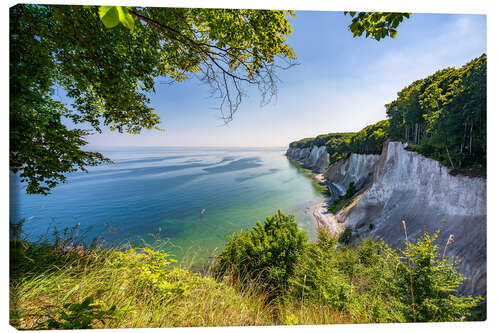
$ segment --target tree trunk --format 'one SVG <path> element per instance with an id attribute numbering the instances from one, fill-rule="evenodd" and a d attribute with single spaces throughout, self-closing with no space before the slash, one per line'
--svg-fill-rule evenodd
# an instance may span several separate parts
<path id="1" fill-rule="evenodd" d="M 473 122 L 471 125 L 470 132 L 470 137 L 469 150 L 469 154 L 471 157 L 472 153 L 472 140 Z"/>
<path id="2" fill-rule="evenodd" d="M 418 123 L 417 139 L 417 143 L 420 144 L 421 140 L 420 141 L 422 131 L 420 123 L 419 125 Z"/>
<path id="3" fill-rule="evenodd" d="M 417 143 L 418 145 L 418 140 L 417 142 L 418 136 L 418 123 L 415 123 L 414 139 L 416 145 Z"/>
<path id="4" fill-rule="evenodd" d="M 445 145 L 445 146 L 449 160 L 453 169 L 455 169 L 454 165 L 449 152 L 447 145 Z"/>
<path id="5" fill-rule="evenodd" d="M 460 150 L 462 154 L 463 150 L 465 143 L 467 131 L 467 123 L 465 123 L 464 132 L 464 133 L 461 145 L 461 149 Z"/>
<path id="6" fill-rule="evenodd" d="M 418 134 L 417 139 L 419 145 L 420 143 L 420 138 L 422 135 L 422 125 L 418 124 Z"/>

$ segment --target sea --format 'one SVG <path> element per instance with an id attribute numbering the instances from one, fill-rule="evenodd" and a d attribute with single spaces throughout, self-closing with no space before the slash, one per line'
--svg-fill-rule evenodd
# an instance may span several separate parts
<path id="1" fill-rule="evenodd" d="M 102 246 L 143 246 L 160 247 L 182 262 L 197 266 L 215 256 L 224 246 L 232 233 L 250 230 L 255 224 L 280 210 L 285 214 L 294 214 L 299 227 L 307 232 L 310 239 L 315 239 L 316 223 L 311 214 L 312 207 L 324 199 L 301 168 L 286 158 L 284 148 L 159 147 L 103 148 L 98 150 L 117 164 L 88 167 L 88 172 L 75 172 L 67 175 L 67 182 L 57 185 L 49 195 L 29 195 L 25 193 L 25 183 L 21 183 L 16 175 L 11 174 L 10 191 L 10 223 L 23 222 L 23 236 L 30 240 L 54 239 L 57 235 L 73 233 L 74 240 L 88 244 L 95 240 Z"/>

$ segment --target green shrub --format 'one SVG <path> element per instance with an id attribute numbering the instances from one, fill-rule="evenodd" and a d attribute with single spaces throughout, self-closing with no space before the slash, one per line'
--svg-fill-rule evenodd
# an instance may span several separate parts
<path id="1" fill-rule="evenodd" d="M 291 285 L 292 286 L 290 295 L 309 304 L 315 303 L 328 306 L 335 309 L 344 310 L 349 302 L 350 289 L 349 282 L 345 274 L 339 271 L 335 263 L 336 258 L 337 238 L 324 229 L 318 230 L 318 240 L 314 243 L 309 243 L 301 258 Z"/>
<path id="2" fill-rule="evenodd" d="M 166 297 L 184 296 L 191 291 L 199 284 L 202 278 L 199 273 L 193 273 L 185 269 L 178 267 L 170 267 L 177 260 L 168 258 L 170 254 L 146 247 L 139 250 L 132 248 L 125 251 L 113 251 L 107 264 L 110 270 L 121 270 L 126 271 L 130 281 L 139 290 L 146 294 L 154 294 Z"/>
<path id="3" fill-rule="evenodd" d="M 352 237 L 352 228 L 348 226 L 347 226 L 342 232 L 339 237 L 338 241 L 343 244 L 347 246 L 350 242 Z"/>
<path id="4" fill-rule="evenodd" d="M 399 268 L 392 284 L 396 296 L 403 306 L 402 311 L 405 315 L 406 321 L 428 322 L 433 321 L 457 321 L 465 318 L 476 305 L 481 301 L 483 297 L 456 297 L 456 291 L 465 279 L 458 271 L 459 260 L 455 258 L 449 258 L 439 252 L 439 246 L 434 243 L 439 231 L 432 236 L 426 233 L 414 243 L 408 242 L 406 249 L 402 250 L 398 262 Z"/>
<path id="5" fill-rule="evenodd" d="M 405 250 L 394 250 L 381 240 L 376 240 L 371 237 L 364 239 L 354 247 L 343 245 L 340 241 L 341 236 L 333 236 L 324 231 L 320 231 L 316 243 L 309 243 L 297 267 L 290 294 L 294 298 L 309 304 L 322 304 L 347 313 L 357 322 L 366 322 L 457 321 L 467 318 L 482 298 L 478 297 L 456 296 L 457 290 L 465 278 L 457 270 L 458 261 L 439 254 L 439 248 L 434 242 L 438 234 L 431 236 L 426 233 L 414 243 L 409 243 Z"/>
<path id="6" fill-rule="evenodd" d="M 224 249 L 218 257 L 215 265 L 214 272 L 217 277 L 227 274 L 240 281 L 256 280 L 271 299 L 283 293 L 286 289 L 290 279 L 294 274 L 295 265 L 305 248 L 307 240 L 306 233 L 298 228 L 293 215 L 285 216 L 279 209 L 277 214 L 266 218 L 263 225 L 259 220 L 252 230 L 233 234 Z"/>

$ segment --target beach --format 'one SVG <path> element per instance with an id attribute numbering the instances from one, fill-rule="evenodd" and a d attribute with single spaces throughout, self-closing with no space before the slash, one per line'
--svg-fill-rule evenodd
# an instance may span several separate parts
<path id="1" fill-rule="evenodd" d="M 335 234 L 344 230 L 344 226 L 338 222 L 336 216 L 327 209 L 333 198 L 331 197 L 313 206 L 312 214 L 316 221 L 317 228 L 323 227 L 327 229 L 330 233 Z M 324 178 L 322 173 L 315 175 L 315 179 L 321 183 L 325 183 L 329 188 L 332 192 L 331 186 Z"/>

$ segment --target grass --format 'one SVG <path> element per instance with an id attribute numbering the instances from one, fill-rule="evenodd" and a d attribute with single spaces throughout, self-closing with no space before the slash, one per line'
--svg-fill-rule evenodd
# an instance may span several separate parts
<path id="1" fill-rule="evenodd" d="M 51 246 L 47 245 L 34 246 L 29 243 L 18 242 L 12 247 L 24 247 L 16 254 L 24 254 L 24 259 L 16 258 L 18 262 L 25 260 L 31 262 L 40 258 L 47 259 L 53 256 L 55 264 L 50 264 L 48 260 L 43 260 L 44 264 L 31 266 L 37 268 L 32 270 L 26 265 L 23 271 L 19 271 L 20 266 L 11 263 L 11 271 L 18 273 L 11 280 L 11 323 L 14 327 L 22 329 L 32 329 L 41 324 L 59 309 L 59 305 L 80 303 L 89 296 L 98 301 L 102 309 L 116 308 L 126 310 L 122 316 L 94 323 L 93 328 L 173 327 L 178 326 L 205 326 L 266 325 L 272 323 L 270 312 L 259 295 L 253 294 L 251 289 L 237 291 L 230 286 L 178 267 L 169 270 L 168 274 L 158 275 L 145 265 L 140 265 L 134 257 L 140 252 L 132 250 L 128 253 L 115 250 L 92 249 L 78 254 L 61 253 Z M 167 280 L 165 286 L 155 284 L 156 279 Z"/>
<path id="2" fill-rule="evenodd" d="M 15 237 L 10 243 L 10 324 L 18 329 L 125 328 L 291 325 L 426 321 L 485 320 L 485 308 L 477 307 L 478 298 L 451 296 L 464 278 L 456 272 L 456 263 L 448 258 L 432 243 L 436 238 L 427 235 L 399 252 L 390 248 L 383 242 L 367 239 L 352 247 L 324 230 L 319 230 L 317 242 L 308 242 L 298 257 L 291 276 L 279 297 L 271 299 L 262 286 L 262 281 L 226 274 L 216 276 L 210 270 L 204 275 L 192 271 L 189 267 L 177 262 L 166 253 L 149 247 L 133 248 L 127 245 L 120 248 L 106 249 L 95 246 L 87 248 L 68 241 L 48 242 L 29 242 Z M 281 261 L 276 258 L 276 267 L 265 267 L 272 270 L 280 266 Z M 247 232 L 259 235 L 255 228 Z M 476 306 L 472 317 L 468 310 Z M 449 292 L 440 291 L 445 284 Z M 414 291 L 418 298 L 410 298 Z"/>
<path id="3" fill-rule="evenodd" d="M 65 322 L 64 317 L 72 314 L 63 304 L 82 304 L 89 296 L 104 320 L 86 308 L 75 315 L 79 318 L 90 317 L 89 327 L 94 328 L 184 327 L 203 326 L 230 326 L 341 323 L 350 322 L 348 316 L 326 306 L 315 306 L 304 308 L 299 301 L 286 304 L 268 304 L 257 286 L 228 280 L 216 281 L 211 277 L 192 272 L 186 267 L 173 266 L 166 270 L 156 264 L 169 258 L 166 254 L 158 251 L 141 249 L 84 249 L 73 246 L 62 249 L 52 245 L 32 243 L 17 240 L 11 242 L 10 324 L 19 329 L 49 328 L 50 319 L 57 321 L 55 328 L 76 328 Z"/>

